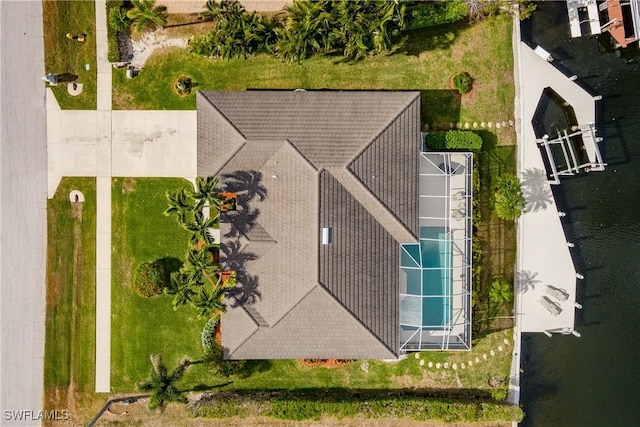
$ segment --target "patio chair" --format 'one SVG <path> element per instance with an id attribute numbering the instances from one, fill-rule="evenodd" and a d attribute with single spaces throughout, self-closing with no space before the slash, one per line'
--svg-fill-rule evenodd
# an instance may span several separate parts
<path id="1" fill-rule="evenodd" d="M 568 299 L 569 295 L 567 291 L 563 289 L 558 288 L 551 286 L 548 285 L 546 288 L 546 293 L 551 296 L 559 300 L 560 301 L 564 301 Z"/>
<path id="2" fill-rule="evenodd" d="M 554 316 L 558 315 L 562 312 L 562 308 L 556 303 L 546 296 L 542 296 L 544 297 L 540 300 L 540 302 L 546 310 Z"/>

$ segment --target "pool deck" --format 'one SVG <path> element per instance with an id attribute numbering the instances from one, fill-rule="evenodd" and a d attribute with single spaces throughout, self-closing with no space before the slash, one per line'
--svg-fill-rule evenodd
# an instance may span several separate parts
<path id="1" fill-rule="evenodd" d="M 576 287 L 579 283 L 561 222 L 551 190 L 551 185 L 546 178 L 546 172 L 531 122 L 543 90 L 549 86 L 574 108 L 578 123 L 583 124 L 595 122 L 595 103 L 593 97 L 547 62 L 536 56 L 526 44 L 518 43 L 518 57 L 521 125 L 518 158 L 518 169 L 522 179 L 527 201 L 527 210 L 519 220 L 516 308 L 520 332 L 573 332 L 575 319 Z"/>

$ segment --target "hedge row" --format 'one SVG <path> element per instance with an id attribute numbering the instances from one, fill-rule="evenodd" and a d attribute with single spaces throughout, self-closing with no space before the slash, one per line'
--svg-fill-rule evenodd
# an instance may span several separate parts
<path id="1" fill-rule="evenodd" d="M 519 407 L 494 401 L 461 397 L 436 397 L 414 393 L 386 392 L 368 393 L 328 390 L 318 390 L 313 392 L 238 392 L 220 392 L 206 395 L 189 408 L 192 415 L 197 417 L 218 418 L 258 416 L 265 416 L 278 419 L 298 421 L 307 420 L 319 420 L 325 417 L 345 418 L 394 419 L 407 419 L 419 421 L 456 422 L 500 422 L 521 421 L 524 415 Z"/>
<path id="2" fill-rule="evenodd" d="M 441 132 L 433 132 L 428 134 L 425 141 L 427 147 L 434 150 L 451 149 L 461 149 L 473 151 L 480 151 L 482 147 L 482 138 L 476 133 L 468 131 L 451 130 L 453 131 Z"/>
<path id="3" fill-rule="evenodd" d="M 119 62 L 121 58 L 119 46 L 118 32 L 112 28 L 107 21 L 107 40 L 108 46 L 107 57 L 108 61 L 113 62 Z M 106 0 L 106 15 L 108 20 L 108 18 L 111 10 L 116 8 L 118 9 L 123 7 L 123 0 Z"/>

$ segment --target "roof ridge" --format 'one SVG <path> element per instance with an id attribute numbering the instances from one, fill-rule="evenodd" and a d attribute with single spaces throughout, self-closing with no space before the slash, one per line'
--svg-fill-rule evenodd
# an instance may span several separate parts
<path id="1" fill-rule="evenodd" d="M 318 286 L 319 282 L 315 284 L 317 285 L 311 287 L 309 291 L 305 294 L 286 312 L 277 320 L 275 321 L 273 325 L 270 325 L 270 328 L 274 328 L 278 326 L 278 324 L 296 309 L 305 299 L 309 297 L 309 296 Z"/>
<path id="2" fill-rule="evenodd" d="M 388 207 L 374 194 L 369 189 L 350 169 L 345 167 L 341 168 L 328 168 L 326 169 L 369 214 L 399 243 L 411 243 L 416 241 L 416 237 Z M 360 193 L 351 191 L 354 188 L 351 183 L 355 184 Z"/>
<path id="3" fill-rule="evenodd" d="M 381 338 L 372 331 L 367 325 L 363 323 L 361 319 L 357 316 L 336 297 L 320 280 L 318 283 L 318 287 L 336 303 L 351 317 L 364 329 L 378 342 L 389 351 L 392 355 L 397 356 L 395 352 L 385 343 L 383 342 Z"/>
<path id="4" fill-rule="evenodd" d="M 416 98 L 420 99 L 420 92 L 416 91 L 414 92 L 412 91 L 408 93 L 414 93 L 414 97 L 410 99 L 407 103 L 403 105 L 393 117 L 387 122 L 383 126 L 373 137 L 369 140 L 346 162 L 345 167 L 349 167 L 371 146 L 395 121 L 415 102 Z"/>
<path id="5" fill-rule="evenodd" d="M 299 150 L 297 146 L 288 139 L 285 139 L 285 144 L 286 144 L 292 147 L 302 160 L 316 172 L 319 172 L 320 170 L 314 166 L 312 162 Z"/>
<path id="6" fill-rule="evenodd" d="M 246 338 L 236 345 L 234 349 L 229 348 L 229 356 L 230 356 L 248 341 L 259 331 L 260 327 L 256 321 L 246 309 L 243 304 L 242 304 L 234 297 L 230 297 L 235 300 L 236 304 L 237 304 L 235 308 L 240 308 L 248 318 L 256 327 L 254 331 L 246 337 Z"/>
<path id="7" fill-rule="evenodd" d="M 208 104 L 212 106 L 215 111 L 228 122 L 237 133 L 243 138 L 246 144 L 247 138 L 223 112 L 209 99 L 203 91 L 198 91 L 198 95 L 200 95 L 206 100 Z"/>

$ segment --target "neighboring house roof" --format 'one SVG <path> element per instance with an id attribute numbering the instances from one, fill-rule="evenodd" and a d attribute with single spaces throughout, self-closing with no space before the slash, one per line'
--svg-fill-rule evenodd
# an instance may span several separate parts
<path id="1" fill-rule="evenodd" d="M 225 214 L 221 226 L 223 237 L 221 258 L 226 267 L 240 270 L 237 293 L 228 301 L 229 309 L 222 319 L 222 342 L 229 358 L 392 358 L 398 355 L 399 243 L 417 242 L 418 220 L 418 168 L 420 145 L 420 92 L 352 91 L 280 91 L 202 92 L 198 92 L 198 175 L 220 175 L 228 189 L 239 193 L 239 212 Z M 331 227 L 331 244 L 322 245 L 319 236 L 323 227 Z"/>

